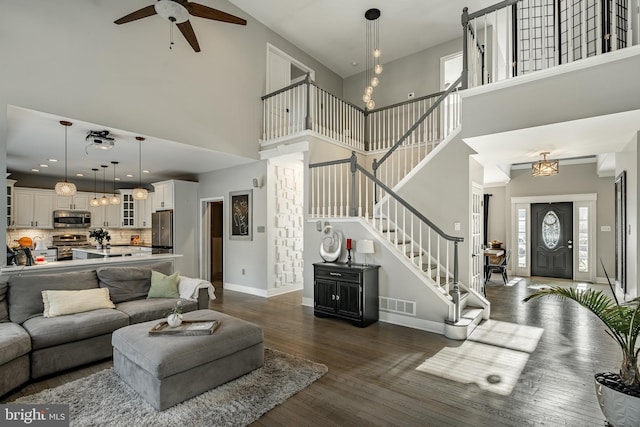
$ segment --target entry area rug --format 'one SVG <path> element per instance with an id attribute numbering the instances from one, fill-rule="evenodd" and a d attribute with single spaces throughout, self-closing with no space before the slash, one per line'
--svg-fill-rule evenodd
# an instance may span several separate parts
<path id="1" fill-rule="evenodd" d="M 121 380 L 111 368 L 42 392 L 20 398 L 10 403 L 55 404 L 70 404 L 70 426 L 179 426 L 184 427 L 221 426 L 246 426 L 270 410 L 323 376 L 329 369 L 324 365 L 272 349 L 266 348 L 264 366 L 243 376 L 161 412 L 157 411 Z"/>

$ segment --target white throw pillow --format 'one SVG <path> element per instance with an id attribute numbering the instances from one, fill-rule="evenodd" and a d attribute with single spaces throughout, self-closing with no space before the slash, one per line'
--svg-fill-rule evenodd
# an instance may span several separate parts
<path id="1" fill-rule="evenodd" d="M 104 308 L 116 308 L 109 296 L 109 292 L 107 288 L 93 288 L 91 289 L 72 291 L 46 290 L 42 291 L 44 307 L 44 317 L 52 317 L 83 312 Z"/>

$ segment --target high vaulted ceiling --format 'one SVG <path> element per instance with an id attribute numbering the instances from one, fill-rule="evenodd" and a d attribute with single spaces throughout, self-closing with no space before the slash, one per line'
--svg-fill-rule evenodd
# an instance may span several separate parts
<path id="1" fill-rule="evenodd" d="M 462 36 L 461 15 L 464 7 L 469 6 L 471 13 L 497 3 L 497 0 L 396 0 L 392 1 L 372 0 L 229 0 L 265 25 L 306 52 L 344 78 L 364 70 L 365 58 L 365 11 L 371 8 L 381 9 L 380 26 L 380 41 L 383 63 L 392 61 Z"/>

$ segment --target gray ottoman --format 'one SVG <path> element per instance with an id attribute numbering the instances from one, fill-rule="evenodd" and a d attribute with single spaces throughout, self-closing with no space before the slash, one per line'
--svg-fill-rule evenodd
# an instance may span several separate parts
<path id="1" fill-rule="evenodd" d="M 263 332 L 261 328 L 251 323 L 211 310 L 200 310 L 184 314 L 184 320 L 219 319 L 222 323 L 212 335 L 192 336 L 149 336 L 148 332 L 159 320 L 132 325 L 118 329 L 112 335 L 114 369 L 121 379 L 134 389 L 157 410 L 163 410 L 245 374 L 262 366 L 264 361 Z"/>

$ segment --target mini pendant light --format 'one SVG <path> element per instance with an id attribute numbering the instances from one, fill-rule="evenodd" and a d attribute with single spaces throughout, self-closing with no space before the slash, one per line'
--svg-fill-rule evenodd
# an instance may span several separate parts
<path id="1" fill-rule="evenodd" d="M 100 165 L 103 169 L 103 196 L 99 200 L 101 206 L 108 206 L 110 202 L 109 203 L 109 199 L 106 195 L 106 184 L 105 186 L 106 179 L 106 168 L 108 168 L 108 165 Z"/>
<path id="2" fill-rule="evenodd" d="M 100 170 L 96 168 L 92 168 L 92 171 L 94 171 L 94 198 L 90 200 L 89 204 L 93 207 L 97 207 L 100 206 L 100 202 L 97 198 L 97 193 L 96 189 L 97 187 L 96 183 L 97 181 L 97 171 Z"/>
<path id="3" fill-rule="evenodd" d="M 109 200 L 111 205 L 117 205 L 121 202 L 120 198 L 116 193 L 116 165 L 120 162 L 114 161 L 110 161 L 113 165 L 114 170 L 113 191 L 114 189 L 113 194 L 110 198 Z"/>
<path id="4" fill-rule="evenodd" d="M 60 124 L 65 127 L 65 168 L 64 181 L 56 182 L 55 188 L 56 194 L 63 196 L 72 196 L 76 194 L 76 187 L 74 183 L 68 182 L 67 177 L 67 128 L 73 124 L 68 121 L 61 120 Z"/>
<path id="5" fill-rule="evenodd" d="M 141 166 L 141 144 L 146 138 L 138 136 L 136 139 L 139 143 L 139 186 L 132 191 L 132 196 L 134 200 L 146 200 L 148 197 L 148 193 L 147 189 L 143 188 L 141 184 L 141 175 L 142 171 Z"/>

